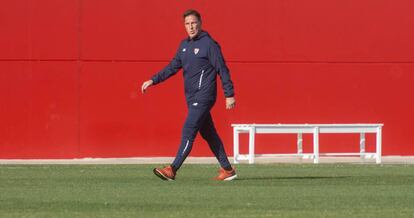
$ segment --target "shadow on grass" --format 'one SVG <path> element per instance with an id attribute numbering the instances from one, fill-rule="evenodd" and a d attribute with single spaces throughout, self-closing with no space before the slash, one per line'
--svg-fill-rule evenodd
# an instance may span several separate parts
<path id="1" fill-rule="evenodd" d="M 243 181 L 247 181 L 264 180 L 276 180 L 274 181 L 281 180 L 310 180 L 327 179 L 339 179 L 348 178 L 351 176 L 330 176 L 332 177 L 326 176 L 307 176 L 297 177 L 299 176 L 291 177 L 279 177 L 276 176 L 272 177 L 239 177 L 235 180 Z"/>

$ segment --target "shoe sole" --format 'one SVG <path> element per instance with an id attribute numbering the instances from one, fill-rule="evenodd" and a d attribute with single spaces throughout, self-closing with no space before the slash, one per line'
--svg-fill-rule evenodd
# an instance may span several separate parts
<path id="1" fill-rule="evenodd" d="M 234 175 L 226 178 L 225 177 L 224 181 L 229 181 L 233 180 L 237 178 L 237 174 Z"/>
<path id="2" fill-rule="evenodd" d="M 159 169 L 154 168 L 153 171 L 154 174 L 163 180 L 170 181 L 174 181 L 174 179 L 172 179 L 168 177 L 167 177 L 158 170 Z"/>

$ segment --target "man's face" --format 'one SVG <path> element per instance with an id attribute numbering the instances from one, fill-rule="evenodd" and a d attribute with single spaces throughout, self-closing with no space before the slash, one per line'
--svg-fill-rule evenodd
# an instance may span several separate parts
<path id="1" fill-rule="evenodd" d="M 201 24 L 197 18 L 197 17 L 193 15 L 188 15 L 190 16 L 185 17 L 184 22 L 186 31 L 189 37 L 192 38 L 194 37 L 200 32 L 201 28 Z"/>

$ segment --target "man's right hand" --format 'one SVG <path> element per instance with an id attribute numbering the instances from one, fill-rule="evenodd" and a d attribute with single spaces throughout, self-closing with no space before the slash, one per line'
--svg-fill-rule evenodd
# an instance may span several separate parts
<path id="1" fill-rule="evenodd" d="M 236 106 L 235 105 L 236 102 L 234 97 L 227 97 L 226 100 L 226 109 L 232 109 Z"/>
<path id="2" fill-rule="evenodd" d="M 153 85 L 153 80 L 147 80 L 149 81 L 145 81 L 142 85 L 141 90 L 143 94 L 147 91 L 145 90 L 152 85 Z"/>

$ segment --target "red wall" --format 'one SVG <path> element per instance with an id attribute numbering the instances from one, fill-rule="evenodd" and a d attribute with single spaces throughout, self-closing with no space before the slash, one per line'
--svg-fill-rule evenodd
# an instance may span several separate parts
<path id="1" fill-rule="evenodd" d="M 280 0 L 238 1 L 197 1 L 77 0 L 17 0 L 0 2 L 0 158 L 70 158 L 95 157 L 174 156 L 179 142 L 181 129 L 186 114 L 181 73 L 166 82 L 153 88 L 145 96 L 139 93 L 140 84 L 166 65 L 174 54 L 180 40 L 185 37 L 181 16 L 185 9 L 196 8 L 203 14 L 203 26 L 221 45 L 235 84 L 237 107 L 234 111 L 225 111 L 222 89 L 212 115 L 221 134 L 229 154 L 232 155 L 232 123 L 384 123 L 383 136 L 383 155 L 414 155 L 414 147 L 410 139 L 410 124 L 414 123 L 414 102 L 412 98 L 414 91 L 414 31 L 412 27 L 414 2 L 409 0 L 350 0 L 346 1 L 314 0 L 284 1 Z M 295 152 L 295 136 L 258 135 L 257 150 L 261 153 Z M 358 151 L 358 135 L 321 135 L 321 151 Z M 210 156 L 208 146 L 199 137 L 192 152 L 192 156 Z M 368 147 L 372 150 L 376 139 L 372 136 L 368 136 Z M 310 151 L 311 137 L 305 136 L 305 149 Z"/>

